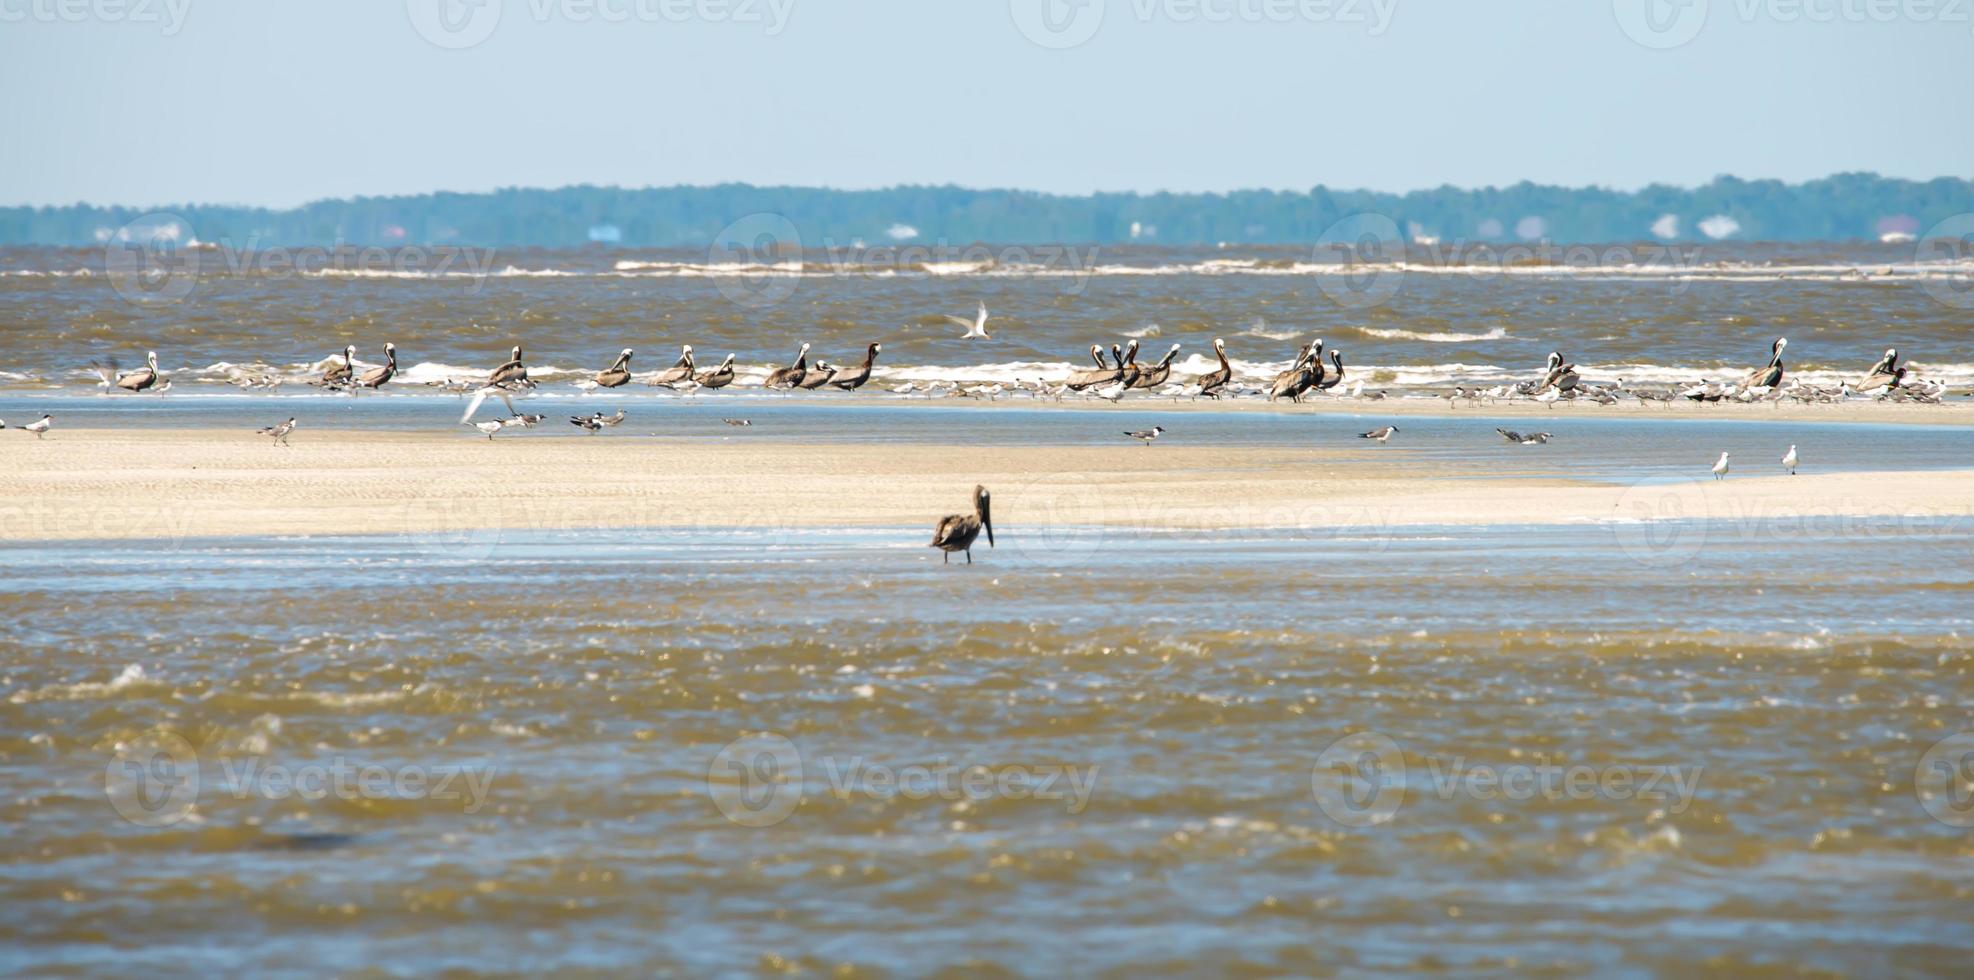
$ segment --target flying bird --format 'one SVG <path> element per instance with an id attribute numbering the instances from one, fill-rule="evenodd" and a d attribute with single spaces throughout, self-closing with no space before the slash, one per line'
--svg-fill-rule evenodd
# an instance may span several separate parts
<path id="1" fill-rule="evenodd" d="M 958 339 L 991 339 L 986 331 L 986 325 L 988 318 L 988 312 L 983 300 L 979 304 L 975 318 L 970 321 L 964 318 L 948 314 L 944 315 L 946 319 L 962 327 L 966 328 L 967 332 Z"/>

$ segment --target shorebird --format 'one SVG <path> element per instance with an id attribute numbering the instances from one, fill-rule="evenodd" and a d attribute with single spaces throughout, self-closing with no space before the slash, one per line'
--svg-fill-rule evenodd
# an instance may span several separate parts
<path id="1" fill-rule="evenodd" d="M 1710 470 L 1716 480 L 1722 480 L 1728 475 L 1730 468 L 1730 453 L 1724 451 Z"/>
<path id="2" fill-rule="evenodd" d="M 694 367 L 693 348 L 689 345 L 682 345 L 682 353 L 672 366 L 651 378 L 647 383 L 654 386 L 674 386 L 682 382 L 694 380 Z M 731 355 L 723 367 L 730 367 L 732 360 Z M 702 386 L 708 386 L 702 381 Z"/>
<path id="3" fill-rule="evenodd" d="M 951 552 L 960 551 L 967 553 L 967 563 L 971 564 L 971 547 L 984 528 L 991 548 L 995 544 L 990 513 L 990 497 L 984 486 L 976 486 L 974 493 L 975 511 L 969 515 L 954 514 L 942 518 L 936 527 L 930 546 L 941 550 L 945 553 L 942 563 L 949 563 Z"/>
<path id="4" fill-rule="evenodd" d="M 1164 384 L 1170 376 L 1172 362 L 1182 345 L 1174 342 L 1163 358 L 1151 367 L 1140 369 L 1135 378 L 1130 382 L 1129 387 L 1137 389 L 1155 388 Z"/>
<path id="5" fill-rule="evenodd" d="M 1399 431 L 1398 427 L 1391 425 L 1387 425 L 1360 434 L 1360 438 L 1376 440 L 1382 444 L 1388 441 L 1391 436 Z"/>
<path id="6" fill-rule="evenodd" d="M 1796 474 L 1799 462 L 1799 457 L 1796 444 L 1791 444 L 1781 460 L 1782 464 L 1792 476 Z"/>
<path id="7" fill-rule="evenodd" d="M 590 433 L 595 434 L 605 427 L 604 417 L 600 411 L 588 416 L 574 416 L 570 418 L 570 423 L 584 429 Z"/>
<path id="8" fill-rule="evenodd" d="M 1784 376 L 1784 368 L 1782 360 L 1783 351 L 1787 344 L 1787 337 L 1779 337 L 1772 346 L 1772 356 L 1766 366 L 1751 373 L 1743 384 L 1743 388 L 1771 388 L 1780 384 Z"/>
<path id="9" fill-rule="evenodd" d="M 394 343 L 386 343 L 384 347 L 387 363 L 356 378 L 355 383 L 358 388 L 378 389 L 391 380 L 397 370 L 397 366 Z"/>
<path id="10" fill-rule="evenodd" d="M 833 367 L 825 360 L 819 359 L 815 367 L 809 371 L 795 387 L 804 390 L 814 391 L 821 388 L 830 382 L 838 372 L 837 368 Z"/>
<path id="11" fill-rule="evenodd" d="M 1531 445 L 1546 444 L 1552 437 L 1551 433 L 1543 432 L 1525 434 L 1497 427 L 1495 431 L 1508 441 L 1514 443 L 1522 445 Z"/>
<path id="12" fill-rule="evenodd" d="M 750 419 L 738 418 L 724 418 L 720 421 L 729 426 L 742 427 L 750 426 L 753 424 Z"/>
<path id="13" fill-rule="evenodd" d="M 1096 369 L 1071 373 L 1065 381 L 1066 389 L 1073 391 L 1081 391 L 1088 388 L 1117 381 L 1122 368 L 1122 359 L 1120 355 L 1115 365 L 1106 362 L 1103 355 L 1103 348 L 1099 345 L 1092 344 L 1090 351 L 1096 364 Z M 1112 349 L 1114 353 L 1117 349 L 1114 344 Z"/>
<path id="14" fill-rule="evenodd" d="M 1148 446 L 1164 432 L 1161 426 L 1155 426 L 1149 430 L 1127 431 L 1123 433 L 1129 437 L 1140 440 L 1144 444 Z"/>
<path id="15" fill-rule="evenodd" d="M 126 374 L 119 375 L 117 362 L 113 357 L 100 364 L 92 362 L 91 366 L 103 380 L 101 386 L 106 389 L 114 388 L 131 392 L 140 392 L 153 389 L 161 378 L 157 364 L 156 351 L 147 351 L 147 366 Z"/>
<path id="16" fill-rule="evenodd" d="M 866 356 L 860 365 L 835 373 L 827 382 L 830 386 L 847 391 L 854 390 L 862 386 L 869 380 L 876 356 L 881 352 L 881 344 L 872 341 L 867 347 Z"/>
<path id="17" fill-rule="evenodd" d="M 510 393 L 536 387 L 528 377 L 521 346 L 517 345 L 512 348 L 510 359 L 493 370 L 483 384 L 476 390 L 461 418 L 462 423 L 469 421 L 490 394 L 500 398 L 511 414 L 514 410 Z"/>
<path id="18" fill-rule="evenodd" d="M 975 318 L 970 321 L 962 317 L 951 315 L 944 315 L 946 319 L 966 329 L 966 333 L 958 339 L 991 339 L 986 331 L 986 325 L 988 318 L 988 312 L 983 300 L 979 304 Z"/>
<path id="19" fill-rule="evenodd" d="M 1234 374 L 1224 351 L 1224 340 L 1216 337 L 1212 344 L 1220 365 L 1218 369 L 1202 376 L 1198 380 L 1199 390 L 1195 396 L 1205 396 L 1218 399 L 1220 390 L 1230 382 Z"/>
<path id="20" fill-rule="evenodd" d="M 52 415 L 44 414 L 40 419 L 21 427 L 25 431 L 34 433 L 38 439 L 44 436 L 52 427 Z M 4 428 L 4 423 L 0 423 L 0 428 Z"/>
<path id="21" fill-rule="evenodd" d="M 621 423 L 626 417 L 626 411 L 622 408 L 620 408 L 610 416 L 601 416 L 600 414 L 596 417 L 598 422 L 604 427 L 613 427 Z"/>
<path id="22" fill-rule="evenodd" d="M 494 435 L 507 427 L 503 421 L 495 420 L 462 423 L 473 427 L 487 436 L 488 440 L 492 441 Z"/>
<path id="23" fill-rule="evenodd" d="M 277 445 L 286 446 L 289 434 L 293 431 L 297 424 L 296 418 L 292 417 L 287 420 L 276 425 L 258 429 L 257 432 L 271 437 Z"/>
<path id="24" fill-rule="evenodd" d="M 519 414 L 505 419 L 499 420 L 502 428 L 532 428 L 545 419 L 545 415 L 537 414 Z"/>
<path id="25" fill-rule="evenodd" d="M 767 376 L 763 383 L 765 388 L 793 388 L 799 385 L 806 376 L 808 371 L 806 357 L 811 345 L 805 341 L 800 347 L 797 358 L 791 366 L 775 370 Z"/>
<path id="26" fill-rule="evenodd" d="M 737 355 L 729 353 L 718 368 L 694 375 L 691 380 L 701 387 L 708 389 L 717 389 L 725 387 L 734 381 L 736 374 L 733 367 Z"/>
<path id="27" fill-rule="evenodd" d="M 312 383 L 316 386 L 337 389 L 347 386 L 354 376 L 353 357 L 356 349 L 354 345 L 346 345 L 343 351 L 344 359 L 341 363 L 332 362 L 318 381 Z"/>
<path id="28" fill-rule="evenodd" d="M 609 367 L 593 376 L 591 380 L 595 386 L 606 388 L 614 388 L 622 386 L 630 380 L 629 363 L 633 355 L 633 348 L 624 348 Z"/>

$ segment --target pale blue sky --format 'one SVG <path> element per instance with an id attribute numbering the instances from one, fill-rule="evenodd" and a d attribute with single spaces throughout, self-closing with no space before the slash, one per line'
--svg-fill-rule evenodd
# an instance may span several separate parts
<path id="1" fill-rule="evenodd" d="M 858 0 L 478 0 L 480 9 L 455 0 L 0 0 L 0 203 L 239 203 L 287 206 L 322 197 L 593 183 L 635 186 L 738 181 L 866 188 L 908 182 L 1057 191 L 1357 187 L 1391 190 L 1533 181 L 1632 188 L 1655 181 L 1693 185 L 1720 173 L 1799 180 L 1852 169 L 1918 178 L 1974 175 L 1974 113 L 1964 76 L 1974 57 L 1974 0 L 1892 0 L 1890 20 L 1873 19 L 1865 0 L 1807 0 L 1831 19 L 1819 24 L 1784 0 L 1381 0 L 1390 22 L 1377 34 L 1373 0 Z M 420 35 L 440 4 L 453 4 L 456 44 L 491 26 L 484 42 L 449 50 Z M 1619 25 L 1643 4 L 1657 4 L 1656 32 L 1638 43 Z M 1200 4 L 1227 15 L 1223 22 L 1184 19 Z"/>

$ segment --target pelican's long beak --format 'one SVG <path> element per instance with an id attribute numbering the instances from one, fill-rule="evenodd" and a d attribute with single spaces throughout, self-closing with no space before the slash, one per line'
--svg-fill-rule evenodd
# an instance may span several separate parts
<path id="1" fill-rule="evenodd" d="M 977 498 L 977 508 L 991 547 L 994 547 L 994 533 L 991 519 L 990 496 L 982 489 Z"/>

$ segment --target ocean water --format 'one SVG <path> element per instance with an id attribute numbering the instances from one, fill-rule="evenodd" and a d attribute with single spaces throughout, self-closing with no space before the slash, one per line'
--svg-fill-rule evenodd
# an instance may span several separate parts
<path id="1" fill-rule="evenodd" d="M 1974 949 L 1964 916 L 1974 877 L 1965 763 L 1974 716 L 1974 529 L 1958 521 L 1823 521 L 1778 530 L 1689 523 L 1190 534 L 1004 526 L 971 565 L 942 566 L 923 530 L 509 533 L 494 543 L 408 536 L 5 546 L 0 655 L 0 968 L 12 972 L 658 972 L 1292 974 L 1430 969 L 1466 974 L 1826 970 L 1872 975 L 1957 973 Z"/>
<path id="2" fill-rule="evenodd" d="M 1825 384 L 1857 379 L 1889 347 L 1898 347 L 1918 375 L 1963 387 L 1974 381 L 1965 325 L 1974 304 L 1974 263 L 1922 256 L 1913 245 L 1624 244 L 1543 249 L 1445 244 L 1381 258 L 1285 248 L 1175 249 L 1132 246 L 813 249 L 799 259 L 746 261 L 691 252 L 379 249 L 271 254 L 229 244 L 149 258 L 114 251 L 0 248 L 0 387 L 93 390 L 89 361 L 114 358 L 127 370 L 154 349 L 176 389 L 220 386 L 242 371 L 304 381 L 351 343 L 361 364 L 380 364 L 385 341 L 398 345 L 403 389 L 449 378 L 480 378 L 520 343 L 536 379 L 564 386 L 605 367 L 622 347 L 635 348 L 634 371 L 662 370 L 690 343 L 703 368 L 734 352 L 748 384 L 811 342 L 811 358 L 855 364 L 870 341 L 884 343 L 873 388 L 909 381 L 1004 382 L 1061 377 L 1088 364 L 1087 347 L 1139 339 L 1146 364 L 1181 343 L 1175 373 L 1191 376 L 1215 366 L 1210 341 L 1221 336 L 1241 378 L 1269 379 L 1315 336 L 1344 354 L 1351 378 L 1398 392 L 1459 383 L 1493 385 L 1534 377 L 1557 349 L 1595 380 L 1668 383 L 1741 376 L 1764 363 L 1777 335 L 1791 338 L 1786 364 L 1796 377 Z M 947 316 L 971 317 L 985 303 L 992 340 L 963 342 Z"/>

